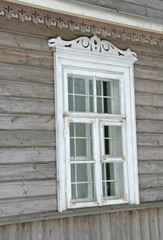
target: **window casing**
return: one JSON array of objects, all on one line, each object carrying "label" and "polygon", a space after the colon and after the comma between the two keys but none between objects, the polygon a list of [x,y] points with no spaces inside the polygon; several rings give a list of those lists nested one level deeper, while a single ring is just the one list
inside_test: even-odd
[{"label": "window casing", "polygon": [[125,56],[125,52],[119,50],[108,42],[106,43],[114,47],[114,51],[110,53],[110,50],[102,52],[98,47],[101,43],[106,41],[101,41],[95,36],[90,39],[86,38],[87,44],[93,46],[92,50],[77,46],[80,41],[75,41],[75,44],[55,39],[50,40],[49,45],[54,50],[55,86],[56,141],[57,163],[58,193],[58,210],[61,211],[71,208],[75,208],[127,203],[139,203],[137,164],[136,138],[135,117],[134,90],[133,64],[136,59],[135,55],[131,52]]}]

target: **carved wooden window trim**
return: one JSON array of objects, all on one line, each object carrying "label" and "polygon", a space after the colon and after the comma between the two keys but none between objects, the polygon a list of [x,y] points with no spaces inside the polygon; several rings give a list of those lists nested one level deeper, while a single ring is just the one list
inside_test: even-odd
[{"label": "carved wooden window trim", "polygon": [[[58,184],[58,211],[61,212],[69,208],[79,208],[84,207],[126,203],[133,204],[139,204],[138,176],[137,159],[136,136],[134,89],[133,63],[137,60],[136,54],[128,49],[125,52],[117,48],[109,42],[104,40],[100,40],[96,35],[90,38],[86,37],[81,37],[71,41],[64,41],[59,37],[48,40],[48,46],[52,49],[54,56],[54,73],[55,97],[56,139],[57,178]],[[115,157],[115,161],[124,162],[124,191],[123,198],[117,199],[103,199],[101,186],[102,180],[100,177],[99,169],[100,164],[110,160],[104,155],[100,155],[101,150],[95,151],[96,159],[95,157],[96,191],[96,198],[90,202],[74,202],[71,198],[70,164],[69,129],[71,122],[83,122],[93,124],[95,137],[94,148],[96,149],[102,144],[102,150],[104,147],[102,143],[103,136],[101,129],[105,126],[120,126],[124,127],[125,136],[122,132],[125,152],[125,156],[123,156],[119,159]],[[68,107],[68,91],[67,82],[68,74],[88,75],[92,76],[96,75],[116,79],[120,82],[120,89],[122,96],[121,100],[122,110],[120,114],[100,114],[92,112],[82,112],[70,111]],[[101,132],[99,136],[98,130]]]}]

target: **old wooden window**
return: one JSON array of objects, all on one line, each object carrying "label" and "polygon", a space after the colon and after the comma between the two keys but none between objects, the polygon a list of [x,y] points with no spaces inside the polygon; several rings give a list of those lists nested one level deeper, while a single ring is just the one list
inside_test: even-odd
[{"label": "old wooden window", "polygon": [[49,46],[54,50],[55,79],[56,133],[57,143],[56,147],[57,157],[58,198],[58,210],[61,211],[71,208],[75,208],[127,203],[139,203],[137,172],[137,161],[136,140],[135,117],[133,65],[136,59],[136,55],[129,50],[125,51],[121,51],[106,41],[102,41],[96,36],[90,38],[82,37],[78,39],[66,42],[59,38],[49,40]]}]

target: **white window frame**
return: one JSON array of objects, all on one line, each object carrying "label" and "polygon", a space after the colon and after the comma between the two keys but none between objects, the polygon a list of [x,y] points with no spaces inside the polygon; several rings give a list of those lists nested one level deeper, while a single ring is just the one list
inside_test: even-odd
[{"label": "white window frame", "polygon": [[[137,159],[136,132],[135,107],[134,79],[133,68],[133,64],[137,59],[135,54],[129,50],[125,51],[120,50],[107,41],[101,40],[96,36],[91,37],[93,38],[81,37],[72,41],[63,41],[60,37],[49,40],[48,45],[52,49],[54,56],[54,69],[55,101],[56,138],[56,150],[57,172],[58,211],[61,212],[70,208],[76,208],[127,203],[132,204],[139,204],[138,172]],[[89,123],[93,121],[95,127],[93,131],[96,136],[100,136],[100,138],[95,138],[94,143],[95,150],[103,142],[100,140],[102,136],[100,128],[101,128],[103,124],[117,126],[122,125],[124,134],[123,137],[125,140],[124,147],[126,152],[124,159],[120,159],[116,161],[124,161],[125,167],[124,181],[125,189],[125,198],[121,199],[111,200],[104,201],[102,197],[102,189],[101,174],[99,170],[97,173],[97,164],[99,168],[102,157],[100,150],[95,152],[94,151],[97,195],[97,201],[74,204],[71,203],[70,161],[69,146],[69,122],[73,121],[76,122],[84,121]],[[68,111],[68,95],[67,78],[68,74],[92,76],[95,76],[119,80],[122,94],[121,99],[121,114],[106,114],[71,112]],[[99,122],[99,114],[101,121]]]}]

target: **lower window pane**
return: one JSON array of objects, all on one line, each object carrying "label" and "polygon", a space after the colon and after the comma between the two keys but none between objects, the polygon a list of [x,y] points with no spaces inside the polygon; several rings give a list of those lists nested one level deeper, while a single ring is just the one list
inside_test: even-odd
[{"label": "lower window pane", "polygon": [[84,164],[71,164],[71,183],[72,189],[71,187],[72,197],[72,202],[80,203],[81,202],[90,202],[95,200],[94,180],[94,164],[91,164],[88,163]]},{"label": "lower window pane", "polygon": [[108,199],[119,199],[124,197],[124,187],[123,168],[123,164],[121,163],[103,163],[102,166],[102,184],[103,194],[103,198],[107,200]]}]

